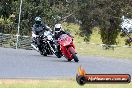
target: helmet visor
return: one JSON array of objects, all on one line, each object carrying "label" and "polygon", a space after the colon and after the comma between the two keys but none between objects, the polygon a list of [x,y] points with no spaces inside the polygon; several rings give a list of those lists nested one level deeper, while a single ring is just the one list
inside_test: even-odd
[{"label": "helmet visor", "polygon": [[60,31],[60,28],[55,28],[55,31],[58,32]]},{"label": "helmet visor", "polygon": [[41,24],[41,21],[36,21],[36,24]]}]

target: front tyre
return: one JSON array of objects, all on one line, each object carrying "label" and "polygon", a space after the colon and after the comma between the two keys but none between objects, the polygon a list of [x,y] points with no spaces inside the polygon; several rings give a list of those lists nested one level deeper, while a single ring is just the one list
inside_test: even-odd
[{"label": "front tyre", "polygon": [[73,57],[75,62],[78,62],[79,61],[77,56],[76,55],[75,50],[74,52],[73,47],[70,47],[70,53],[71,53]]}]

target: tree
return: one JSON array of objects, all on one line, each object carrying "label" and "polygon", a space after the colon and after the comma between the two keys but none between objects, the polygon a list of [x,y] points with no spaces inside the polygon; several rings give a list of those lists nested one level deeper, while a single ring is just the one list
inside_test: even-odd
[{"label": "tree", "polygon": [[0,17],[1,15],[4,19],[9,18],[10,14],[12,14],[11,8],[12,4],[12,0],[0,0]]},{"label": "tree", "polygon": [[129,6],[129,12],[130,10],[130,4],[129,0],[95,0],[97,1],[93,0],[87,0],[83,3],[86,5],[82,6],[81,7],[79,13],[78,11],[79,16],[79,20],[80,19],[82,23],[81,27],[82,31],[83,32],[87,35],[90,35],[92,32],[92,27],[97,26],[99,26],[101,30],[100,30],[102,41],[103,43],[108,45],[117,44],[116,39],[120,31],[119,28],[120,30],[119,24],[120,26],[121,21],[120,19],[123,14],[122,10],[126,12],[123,13],[126,13],[127,11],[123,9],[128,9]]}]

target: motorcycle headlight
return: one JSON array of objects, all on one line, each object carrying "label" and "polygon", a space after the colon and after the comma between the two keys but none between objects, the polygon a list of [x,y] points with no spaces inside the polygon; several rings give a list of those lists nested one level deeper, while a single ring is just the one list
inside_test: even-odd
[{"label": "motorcycle headlight", "polygon": [[51,35],[48,35],[47,38],[48,40],[52,40],[53,39]]}]

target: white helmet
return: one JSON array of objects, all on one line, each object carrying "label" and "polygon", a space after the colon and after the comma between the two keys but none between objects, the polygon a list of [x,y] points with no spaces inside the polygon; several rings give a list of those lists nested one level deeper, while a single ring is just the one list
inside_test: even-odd
[{"label": "white helmet", "polygon": [[60,24],[55,24],[54,30],[56,34],[57,33],[63,30],[62,27],[62,25]]}]

